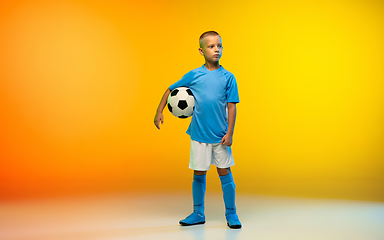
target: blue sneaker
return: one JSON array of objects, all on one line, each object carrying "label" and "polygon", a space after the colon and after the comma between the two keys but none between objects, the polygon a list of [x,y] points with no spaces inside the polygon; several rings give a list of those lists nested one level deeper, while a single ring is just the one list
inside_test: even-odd
[{"label": "blue sneaker", "polygon": [[204,224],[205,222],[205,218],[204,214],[199,213],[195,212],[194,212],[184,219],[179,221],[179,224],[183,226],[188,226],[200,224]]},{"label": "blue sneaker", "polygon": [[229,214],[226,216],[227,224],[230,228],[235,229],[240,229],[242,226],[238,218],[237,214],[233,213],[231,214]]}]

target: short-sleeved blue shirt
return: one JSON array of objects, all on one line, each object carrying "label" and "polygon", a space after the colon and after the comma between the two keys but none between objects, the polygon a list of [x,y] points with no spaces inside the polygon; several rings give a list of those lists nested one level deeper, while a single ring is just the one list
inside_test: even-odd
[{"label": "short-sleeved blue shirt", "polygon": [[191,138],[193,140],[206,143],[220,143],[221,139],[226,133],[228,128],[227,111],[227,102],[238,103],[239,100],[238,90],[236,80],[233,74],[222,67],[212,71],[208,70],[203,64],[203,66],[195,69],[187,73],[178,81],[170,86],[170,90],[180,87],[186,87],[190,88],[195,98],[195,107],[190,125],[187,131]]}]

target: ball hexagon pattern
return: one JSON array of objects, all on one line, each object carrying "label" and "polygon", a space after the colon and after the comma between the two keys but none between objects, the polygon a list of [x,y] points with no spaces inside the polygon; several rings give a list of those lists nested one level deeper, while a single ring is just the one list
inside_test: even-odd
[{"label": "ball hexagon pattern", "polygon": [[191,116],[192,116],[194,110],[195,100],[191,90],[189,88],[185,87],[178,87],[180,88],[175,88],[169,95],[167,101],[167,105],[170,112],[175,116],[179,118],[187,118]]}]

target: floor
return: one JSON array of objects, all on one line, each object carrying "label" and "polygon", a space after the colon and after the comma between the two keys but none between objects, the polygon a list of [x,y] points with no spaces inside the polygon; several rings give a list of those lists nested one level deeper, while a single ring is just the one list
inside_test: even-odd
[{"label": "floor", "polygon": [[182,193],[152,194],[144,193],[79,197],[44,200],[0,202],[0,239],[17,240],[104,240],[111,239],[162,240],[193,240],[202,239],[227,240],[232,239],[241,240],[245,239],[272,240],[384,240],[384,203],[356,201],[295,198],[237,194],[237,205],[239,217],[243,225],[243,229],[237,230],[229,229],[226,225],[224,214],[224,206],[221,195],[217,193],[207,193],[206,200],[206,225],[184,227],[178,226],[178,221],[190,213],[192,201],[189,192]]}]

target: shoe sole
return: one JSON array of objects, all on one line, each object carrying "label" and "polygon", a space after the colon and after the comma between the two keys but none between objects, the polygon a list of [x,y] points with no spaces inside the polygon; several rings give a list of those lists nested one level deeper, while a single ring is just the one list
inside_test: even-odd
[{"label": "shoe sole", "polygon": [[232,229],[239,229],[243,226],[239,225],[229,225],[228,221],[227,223],[228,227]]},{"label": "shoe sole", "polygon": [[188,224],[190,223],[187,223],[179,222],[180,225],[185,226],[189,226],[203,224],[206,222],[204,221],[196,223]]}]

